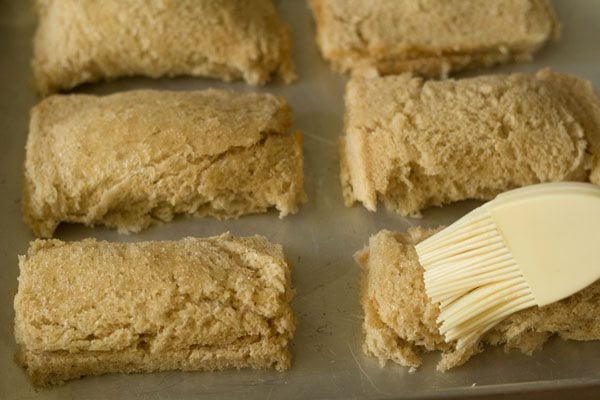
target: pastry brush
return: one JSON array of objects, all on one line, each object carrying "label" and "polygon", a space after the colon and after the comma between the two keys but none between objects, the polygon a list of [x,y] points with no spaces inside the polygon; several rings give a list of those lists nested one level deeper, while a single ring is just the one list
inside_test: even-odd
[{"label": "pastry brush", "polygon": [[576,293],[600,278],[600,187],[592,184],[567,182],[538,184],[502,193],[493,200],[472,211],[448,227],[416,245],[416,251],[420,262],[424,268],[424,281],[427,294],[432,301],[439,304],[440,314],[437,321],[447,343],[457,339],[457,349],[471,343],[506,317],[525,308],[550,304]]}]

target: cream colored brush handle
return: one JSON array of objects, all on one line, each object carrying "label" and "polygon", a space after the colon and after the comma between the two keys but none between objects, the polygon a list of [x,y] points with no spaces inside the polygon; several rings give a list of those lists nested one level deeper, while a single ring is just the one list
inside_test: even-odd
[{"label": "cream colored brush handle", "polygon": [[547,183],[543,183],[522,187],[501,193],[492,201],[494,202],[498,201],[505,202],[520,197],[530,197],[533,195],[540,195],[546,193],[573,192],[584,192],[592,194],[596,192],[600,193],[600,186],[594,184],[583,182],[549,182]]},{"label": "cream colored brush handle", "polygon": [[539,306],[554,302],[571,295],[589,285],[600,278],[600,188],[593,185],[579,186],[570,190],[558,190],[551,192],[533,190],[528,194],[522,191],[518,196],[506,197],[494,205],[490,212],[505,242],[529,284]]}]

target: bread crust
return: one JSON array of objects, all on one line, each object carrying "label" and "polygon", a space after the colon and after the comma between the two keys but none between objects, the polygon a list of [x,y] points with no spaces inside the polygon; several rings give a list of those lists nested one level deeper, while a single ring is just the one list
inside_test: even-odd
[{"label": "bread crust", "polygon": [[600,184],[600,103],[590,82],[573,76],[543,70],[535,74],[492,75],[460,80],[426,81],[407,75],[370,78],[353,77],[346,87],[346,125],[341,147],[342,181],[347,206],[359,200],[368,210],[375,211],[379,199],[387,208],[405,216],[419,216],[423,209],[465,199],[489,200],[499,193],[513,188],[542,182],[574,180],[587,181]]},{"label": "bread crust", "polygon": [[370,238],[368,247],[356,253],[355,258],[362,268],[361,287],[361,301],[364,312],[363,328],[365,335],[363,348],[366,354],[377,357],[383,366],[388,360],[414,369],[422,364],[422,356],[429,352],[442,352],[436,369],[443,371],[459,366],[489,346],[503,346],[505,350],[516,349],[528,355],[539,350],[549,338],[556,335],[563,339],[580,340],[600,340],[600,321],[597,317],[600,307],[598,300],[600,293],[600,282],[595,283],[572,296],[544,307],[533,307],[511,315],[485,334],[475,343],[460,350],[455,349],[455,342],[445,343],[437,328],[436,320],[439,314],[439,308],[430,302],[426,294],[423,281],[423,269],[418,260],[414,245],[435,233],[434,229],[414,228],[405,233],[381,231]]},{"label": "bread crust", "polygon": [[281,216],[296,212],[299,204],[304,202],[302,140],[299,133],[289,134],[291,111],[283,98],[265,94],[245,93],[217,90],[178,92],[139,90],[99,97],[84,95],[56,95],[47,98],[32,109],[26,152],[23,209],[25,220],[37,236],[51,237],[59,222],[75,222],[90,225],[99,224],[117,228],[122,232],[137,232],[155,222],[169,221],[177,214],[209,215],[219,218],[235,218],[243,214],[263,212],[272,207],[278,208]]},{"label": "bread crust", "polygon": [[39,23],[34,38],[34,55],[32,61],[35,87],[40,94],[45,95],[62,90],[68,90],[83,83],[137,75],[152,77],[187,75],[211,77],[225,80],[242,79],[253,85],[264,84],[273,76],[278,76],[288,83],[296,78],[291,57],[291,42],[289,28],[281,19],[272,0],[179,0],[166,2],[131,0],[124,3],[118,0],[36,0],[34,4]]},{"label": "bread crust", "polygon": [[483,0],[463,0],[450,2],[437,0],[416,1],[406,0],[310,0],[317,27],[317,43],[323,56],[336,71],[363,75],[411,73],[429,77],[444,77],[451,72],[469,68],[489,66],[528,59],[551,38],[558,38],[560,30],[553,8],[548,0],[503,0],[491,2]]},{"label": "bread crust", "polygon": [[59,384],[82,376],[118,372],[146,372],[177,369],[190,370],[209,370],[229,368],[274,368],[281,371],[290,368],[291,357],[288,346],[295,328],[295,320],[290,304],[293,294],[290,270],[285,260],[281,246],[269,243],[266,238],[259,236],[237,238],[224,234],[209,238],[188,238],[177,241],[126,243],[111,243],[90,239],[68,243],[55,240],[37,240],[31,243],[27,255],[19,257],[20,272],[18,293],[15,298],[15,336],[19,349],[16,359],[27,371],[34,384],[43,386]]}]

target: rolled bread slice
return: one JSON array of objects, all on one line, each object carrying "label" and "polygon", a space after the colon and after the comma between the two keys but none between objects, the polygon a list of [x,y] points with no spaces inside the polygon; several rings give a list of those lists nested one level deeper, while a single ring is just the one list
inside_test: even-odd
[{"label": "rolled bread slice", "polygon": [[419,216],[422,209],[465,199],[487,200],[508,189],[548,181],[582,180],[600,184],[600,103],[590,82],[577,77],[544,70],[534,74],[492,75],[460,80],[427,81],[407,75],[372,78],[355,77],[348,83],[345,94],[346,114],[345,133],[340,142],[341,162],[341,178],[346,206],[359,200],[368,210],[375,211],[379,199],[387,208],[405,216]]},{"label": "rolled bread slice", "polygon": [[43,95],[72,88],[83,83],[136,75],[153,77],[187,75],[211,77],[225,80],[242,79],[251,84],[263,84],[275,75],[290,83],[295,77],[291,54],[290,30],[278,14],[273,0],[177,0],[165,2],[140,0],[129,0],[125,2],[118,0],[36,0],[34,4],[39,23],[34,38],[34,53],[32,63],[35,86],[38,92]]},{"label": "rolled bread slice", "polygon": [[278,208],[281,216],[296,212],[299,204],[305,200],[303,188],[303,163],[301,135],[287,133],[291,125],[291,110],[284,99],[272,95],[214,90],[181,92],[140,90],[120,93],[102,97],[83,95],[57,95],[48,97],[32,109],[26,152],[23,209],[26,221],[37,236],[51,237],[59,222],[76,222],[88,225],[100,224],[117,228],[122,232],[137,232],[156,221],[170,221],[175,214],[211,215],[220,218],[235,218],[243,214],[263,212],[272,207]]},{"label": "rolled bread slice", "polygon": [[559,25],[550,2],[546,0],[500,0],[491,2],[486,0],[460,0],[456,1],[434,0],[417,1],[409,0],[312,0],[311,5],[316,22],[318,46],[324,58],[330,62],[334,70],[356,74],[383,75],[409,72],[429,77],[445,76],[450,72],[472,67],[487,67],[497,64],[530,59],[535,52],[551,39],[559,37]]},{"label": "rolled bread slice", "polygon": [[295,330],[295,320],[290,304],[294,291],[291,286],[291,276],[281,246],[269,242],[262,236],[239,238],[225,234],[208,238],[187,238],[177,241],[126,243],[112,243],[90,239],[68,243],[57,240],[37,240],[31,243],[27,255],[19,257],[20,271],[18,292],[15,298],[15,336],[19,349],[16,360],[25,367],[34,385],[54,385],[83,376],[119,372],[147,372],[169,370],[218,370],[226,368],[274,368],[280,371],[290,368],[291,357],[288,346]]},{"label": "rolled bread slice", "polygon": [[426,294],[423,281],[423,269],[418,260],[414,245],[433,234],[433,230],[415,227],[404,233],[381,231],[370,238],[368,247],[356,253],[354,257],[362,268],[361,289],[361,301],[364,313],[363,329],[365,334],[363,349],[366,354],[377,357],[383,366],[388,360],[404,366],[416,368],[422,364],[422,356],[429,352],[441,352],[441,358],[437,366],[437,370],[444,371],[462,364],[489,346],[503,346],[505,350],[516,349],[528,355],[542,348],[544,343],[554,335],[564,339],[587,341],[600,339],[600,320],[597,316],[600,311],[600,281],[561,301],[544,307],[532,307],[511,315],[481,337],[478,342],[459,350],[455,349],[455,343],[445,343],[437,328],[436,320],[439,314],[439,308],[430,302]]}]

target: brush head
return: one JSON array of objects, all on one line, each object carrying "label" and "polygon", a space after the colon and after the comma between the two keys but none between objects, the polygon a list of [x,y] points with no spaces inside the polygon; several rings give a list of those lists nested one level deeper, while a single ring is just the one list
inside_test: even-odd
[{"label": "brush head", "polygon": [[600,277],[600,248],[595,243],[600,232],[600,188],[594,185],[578,183],[552,183],[536,185],[504,193],[492,201],[471,212],[450,226],[415,246],[418,256],[425,270],[424,277],[426,291],[431,300],[440,305],[440,331],[448,342],[456,340],[459,348],[471,343],[507,316],[534,305],[542,306],[566,297],[582,289]]},{"label": "brush head", "polygon": [[457,340],[457,347],[460,348],[472,342],[505,317],[517,311],[535,305],[535,299],[520,269],[505,243],[491,215],[484,209],[478,209],[478,215],[464,220],[433,236],[430,241],[420,243],[416,247],[420,262],[425,267],[424,280],[427,293],[433,302],[440,304],[440,314],[437,321],[440,325],[440,331],[447,342]]}]

